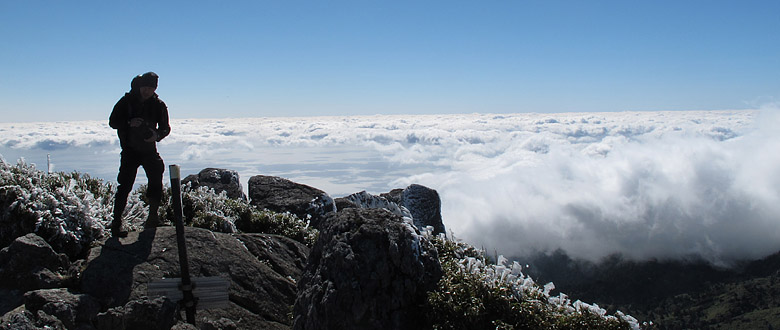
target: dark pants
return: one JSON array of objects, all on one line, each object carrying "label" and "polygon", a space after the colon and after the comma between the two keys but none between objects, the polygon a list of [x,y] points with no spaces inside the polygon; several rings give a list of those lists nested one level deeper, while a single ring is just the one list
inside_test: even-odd
[{"label": "dark pants", "polygon": [[150,203],[159,205],[162,194],[164,166],[164,162],[158,153],[139,153],[128,150],[121,151],[121,158],[119,172],[117,177],[118,185],[117,191],[115,196],[114,213],[115,220],[120,220],[126,205],[128,197],[133,187],[137,172],[139,166],[143,166],[148,181],[148,185],[146,195]]}]

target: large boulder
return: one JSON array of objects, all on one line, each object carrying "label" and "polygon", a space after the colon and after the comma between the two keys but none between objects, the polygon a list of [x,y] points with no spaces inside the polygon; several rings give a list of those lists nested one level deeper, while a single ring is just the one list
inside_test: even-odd
[{"label": "large boulder", "polygon": [[46,288],[54,288],[62,286],[69,280],[73,271],[68,258],[65,254],[55,252],[53,248],[42,238],[33,233],[16,238],[9,246],[0,250],[0,286],[25,291]]},{"label": "large boulder", "polygon": [[250,203],[260,208],[264,208],[278,212],[289,212],[297,216],[302,219],[310,218],[312,224],[315,228],[319,228],[319,222],[330,212],[335,212],[336,208],[333,200],[328,194],[321,190],[302,184],[297,183],[283,178],[272,176],[257,175],[250,178],[248,182],[248,187]]},{"label": "large boulder", "polygon": [[415,227],[422,228],[429,226],[433,227],[433,234],[447,233],[446,232],[441,215],[441,203],[440,198],[436,190],[417,184],[412,184],[402,191],[401,204],[411,212]]},{"label": "large boulder", "polygon": [[[186,227],[185,232],[191,277],[219,276],[230,280],[229,294],[230,300],[228,308],[198,311],[197,320],[199,327],[205,324],[218,324],[226,319],[235,322],[236,329],[289,329],[292,324],[288,315],[296,296],[296,281],[300,278],[309,250],[306,246],[286,237],[263,234],[225,234],[198,228]],[[109,325],[137,314],[128,313],[128,303],[135,302],[143,306],[150,304],[146,296],[147,283],[160,279],[181,277],[175,227],[159,227],[141,232],[130,232],[127,238],[107,240],[103,246],[92,250],[81,278],[81,291],[98,298],[105,308],[121,307],[103,316],[105,324]]]},{"label": "large boulder", "polygon": [[238,172],[232,170],[213,168],[207,168],[202,170],[196,175],[189,175],[182,180],[182,185],[190,184],[191,188],[197,188],[201,186],[205,186],[213,190],[217,193],[226,192],[226,194],[229,198],[238,199],[246,199],[246,196],[243,191],[239,178]]},{"label": "large boulder", "polygon": [[49,315],[54,316],[62,322],[67,328],[71,329],[75,328],[78,324],[84,325],[91,324],[93,319],[97,316],[100,308],[99,302],[89,295],[73,293],[67,289],[61,288],[55,289],[45,289],[32,291],[25,293],[25,308],[29,311],[33,312],[42,311]]},{"label": "large boulder", "polygon": [[382,209],[370,209],[350,208],[331,214],[323,223],[323,229],[311,252],[305,272],[298,286],[298,295],[293,311],[295,317],[293,328],[299,330],[330,329],[420,329],[419,306],[425,302],[427,292],[434,289],[442,274],[436,250],[428,240],[417,232],[415,228],[401,217]]}]

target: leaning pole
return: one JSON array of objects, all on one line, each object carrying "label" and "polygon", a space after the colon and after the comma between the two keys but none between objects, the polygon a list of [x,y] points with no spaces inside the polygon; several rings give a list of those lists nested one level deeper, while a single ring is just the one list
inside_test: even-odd
[{"label": "leaning pole", "polygon": [[172,205],[175,217],[174,221],[175,223],[177,238],[177,242],[181,272],[181,289],[183,296],[182,304],[185,309],[187,322],[194,325],[195,323],[195,315],[196,301],[193,294],[193,286],[190,278],[188,261],[185,240],[181,194],[180,170],[179,166],[174,164],[169,166],[172,195]]}]

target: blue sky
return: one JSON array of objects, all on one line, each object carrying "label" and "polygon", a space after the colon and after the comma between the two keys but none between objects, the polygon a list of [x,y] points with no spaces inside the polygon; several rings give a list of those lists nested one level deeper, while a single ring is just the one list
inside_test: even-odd
[{"label": "blue sky", "polygon": [[128,90],[131,77],[150,70],[161,76],[158,92],[174,118],[194,118],[398,114],[739,109],[753,108],[780,99],[780,1],[225,1],[131,1],[1,1],[0,6],[0,64],[0,104],[1,122],[83,120],[105,120],[118,97]]}]

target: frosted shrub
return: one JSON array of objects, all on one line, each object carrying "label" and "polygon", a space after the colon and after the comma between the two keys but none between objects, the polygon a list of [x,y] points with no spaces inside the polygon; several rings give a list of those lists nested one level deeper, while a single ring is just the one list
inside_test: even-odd
[{"label": "frosted shrub", "polygon": [[[7,246],[15,239],[28,233],[35,233],[43,238],[58,252],[67,254],[71,259],[80,258],[94,242],[108,235],[107,225],[113,220],[113,206],[116,187],[83,173],[46,173],[21,160],[15,165],[7,163],[0,156],[0,248]],[[182,202],[186,224],[228,233],[243,231],[284,235],[310,245],[315,241],[317,232],[304,221],[289,213],[277,213],[265,210],[259,210],[245,201],[228,198],[224,193],[217,194],[205,187],[194,189],[184,186],[182,196]],[[145,195],[147,185],[143,185],[129,195],[123,218],[129,230],[141,230],[148,214],[148,205]],[[173,220],[173,213],[170,204],[170,188],[164,190],[160,211],[162,219]]]},{"label": "frosted shrub", "polygon": [[182,195],[182,203],[184,211],[185,223],[196,227],[205,228],[214,231],[229,233],[239,232],[234,223],[241,217],[242,209],[240,203],[235,203],[235,200],[228,198],[225,192],[217,194],[214,190],[204,186],[192,189],[187,185],[183,188]]},{"label": "frosted shrub", "polygon": [[288,212],[283,213],[279,213],[267,210],[259,210],[253,207],[252,212],[239,219],[236,225],[244,232],[257,233],[265,233],[285,236],[294,239],[311,247],[315,242],[318,236],[318,231],[309,225],[309,223]]},{"label": "frosted shrub", "polygon": [[434,329],[640,329],[637,320],[620,312],[615,316],[607,315],[606,310],[599,307],[579,301],[571,302],[565,294],[549,296],[554,287],[551,283],[541,287],[522,272],[522,266],[515,262],[510,264],[506,258],[499,256],[496,264],[489,264],[481,251],[461,242],[450,241],[440,236],[432,239],[438,251],[441,264],[445,272],[436,291],[429,293],[428,302],[428,311],[430,326]]},{"label": "frosted shrub", "polygon": [[59,172],[50,174],[36,169],[33,165],[27,164],[21,160],[14,166],[0,159],[0,206],[2,210],[0,217],[0,244],[6,246],[17,237],[33,232],[45,239],[58,252],[65,253],[72,259],[79,257],[93,242],[103,236],[103,230],[107,221],[110,221],[115,188],[87,175],[76,172],[70,173]]}]

